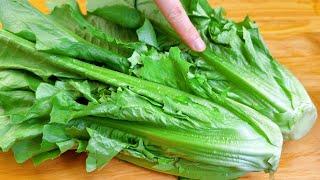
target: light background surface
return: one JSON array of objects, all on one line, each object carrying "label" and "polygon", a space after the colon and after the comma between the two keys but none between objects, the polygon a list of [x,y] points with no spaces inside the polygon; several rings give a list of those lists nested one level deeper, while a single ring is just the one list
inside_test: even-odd
[{"label": "light background surface", "polygon": [[[240,20],[246,15],[248,15],[257,22],[261,29],[263,35],[272,53],[277,59],[294,73],[301,81],[302,81],[319,110],[320,106],[320,1],[316,0],[211,0],[210,3],[214,6],[222,6],[226,9],[228,16],[236,20]],[[85,168],[85,154],[79,155],[72,152],[68,152],[56,160],[49,161],[43,164],[38,167],[34,167],[30,161],[22,165],[17,165],[11,153],[0,153],[0,179],[13,179],[17,180],[22,179],[56,179],[54,180],[66,179],[70,180],[75,179],[79,180],[86,179],[106,179],[118,180],[123,179],[127,180],[134,179],[145,180],[143,179],[162,180],[176,179],[175,177],[151,171],[114,159],[111,163],[101,170],[90,174],[86,173]],[[275,180],[313,180],[320,179],[320,124],[319,119],[315,126],[309,134],[301,140],[292,142],[286,142],[284,146],[282,157],[278,171],[275,175]],[[262,173],[251,173],[241,179],[268,179],[269,175]],[[41,2],[44,0],[31,0],[41,8]]]}]

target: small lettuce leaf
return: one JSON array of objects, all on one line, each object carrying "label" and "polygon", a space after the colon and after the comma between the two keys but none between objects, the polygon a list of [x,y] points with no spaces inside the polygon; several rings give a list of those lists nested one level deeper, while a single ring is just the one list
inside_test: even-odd
[{"label": "small lettuce leaf", "polygon": [[[82,16],[80,11],[78,7],[74,1],[70,0],[66,2],[62,3],[58,1],[54,0],[55,1],[49,1],[47,2],[52,9],[52,13],[48,17],[87,41],[121,55],[126,56],[130,56],[133,50],[137,50],[143,46],[143,43],[138,42],[135,34],[133,30],[125,28],[113,23],[98,16],[91,14],[91,13],[85,17]],[[120,16],[123,17],[123,15]]]},{"label": "small lettuce leaf", "polygon": [[0,90],[6,90],[4,91],[13,90],[30,90],[35,91],[36,89],[39,85],[42,82],[40,78],[28,72],[21,71],[16,70],[4,69],[2,70],[0,70]]},{"label": "small lettuce leaf", "polygon": [[160,48],[159,47],[157,40],[156,34],[151,23],[147,18],[144,22],[144,23],[138,30],[137,28],[137,33],[139,41],[143,42],[147,44],[156,48]]},{"label": "small lettuce leaf", "polygon": [[86,162],[86,170],[89,172],[101,168],[106,164],[124,148],[126,147],[126,144],[120,142],[116,140],[110,139],[107,137],[102,135],[108,132],[98,132],[95,130],[88,128],[87,129],[87,130],[90,136],[90,139],[88,143],[87,150],[89,153]]},{"label": "small lettuce leaf", "polygon": [[136,28],[140,27],[143,21],[143,18],[141,14],[134,8],[135,4],[135,2],[131,0],[120,0],[116,2],[111,0],[101,1],[88,0],[87,3],[87,7],[88,11],[95,15],[102,17],[112,22],[127,28]]},{"label": "small lettuce leaf", "polygon": [[[38,136],[42,134],[42,131],[44,123],[38,120],[32,120],[34,121],[18,124],[20,125],[14,125],[10,123],[6,123],[5,127],[2,127],[2,137],[0,141],[0,146],[1,150],[5,152],[9,150],[14,144],[14,143],[18,141],[27,139],[31,139]],[[7,121],[5,120],[0,120],[3,121]]]}]

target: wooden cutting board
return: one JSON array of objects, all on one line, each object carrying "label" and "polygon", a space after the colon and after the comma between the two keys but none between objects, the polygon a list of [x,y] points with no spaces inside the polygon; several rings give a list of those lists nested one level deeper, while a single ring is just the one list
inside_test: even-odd
[{"label": "wooden cutting board", "polygon": [[[274,56],[297,76],[305,86],[319,109],[320,107],[320,2],[316,0],[211,0],[212,6],[223,6],[227,10],[228,16],[236,20],[241,20],[247,13],[252,19],[256,20],[262,31],[262,33]],[[85,155],[79,155],[69,152],[58,159],[47,162],[38,167],[34,167],[31,162],[20,165],[16,164],[11,153],[4,153],[0,154],[0,179],[54,179],[58,180],[63,179],[118,179],[116,180],[144,179],[163,180],[176,179],[175,177],[155,172],[138,167],[115,159],[108,165],[100,171],[88,174],[85,171]],[[320,122],[318,121],[310,133],[301,140],[292,142],[286,142],[284,146],[282,157],[278,171],[275,175],[275,179],[280,180],[307,180],[305,179],[315,180],[320,179]],[[268,179],[268,175],[263,173],[250,173],[242,179]]]}]

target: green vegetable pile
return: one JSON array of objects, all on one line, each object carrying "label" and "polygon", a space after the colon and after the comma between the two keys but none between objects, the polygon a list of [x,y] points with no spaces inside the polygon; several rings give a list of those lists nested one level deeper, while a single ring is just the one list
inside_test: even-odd
[{"label": "green vegetable pile", "polygon": [[69,150],[87,153],[86,168],[88,172],[101,168],[114,157],[154,170],[191,179],[233,179],[253,171],[275,172],[280,158],[283,139],[298,139],[305,135],[313,125],[316,118],[316,109],[305,90],[298,80],[272,57],[263,41],[256,25],[248,17],[241,22],[237,23],[225,18],[222,8],[212,9],[206,0],[182,0],[183,5],[207,44],[207,50],[202,53],[194,53],[182,43],[158,10],[152,0],[88,0],[88,15],[83,16],[74,1],[62,0],[49,0],[48,5],[53,11],[48,15],[43,14],[29,4],[27,0],[0,0],[0,20],[4,26],[0,33],[0,104],[1,108],[0,127],[0,149],[5,152],[11,149],[18,164],[30,159],[37,165],[47,160],[52,159]]}]

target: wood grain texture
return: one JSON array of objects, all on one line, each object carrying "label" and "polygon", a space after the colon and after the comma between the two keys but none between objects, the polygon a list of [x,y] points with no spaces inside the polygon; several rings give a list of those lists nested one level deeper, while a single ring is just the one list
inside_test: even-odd
[{"label": "wood grain texture", "polygon": [[[274,56],[297,76],[305,86],[319,110],[320,104],[320,1],[316,0],[214,0],[210,2],[214,6],[222,6],[227,10],[228,16],[236,20],[241,20],[245,15],[249,15],[252,19],[256,20],[262,31],[262,33]],[[176,179],[175,177],[147,170],[115,159],[108,165],[100,171],[88,174],[85,171],[84,165],[85,161],[85,155],[77,155],[70,151],[58,159],[47,162],[35,168],[30,161],[22,165],[17,165],[14,160],[11,153],[0,154],[0,179],[75,179],[79,180],[84,179],[112,179],[116,180],[125,179],[146,179],[163,180]],[[308,179],[313,180],[320,179],[320,122],[318,121],[310,133],[305,137],[298,141],[286,142],[284,146],[282,157],[278,171],[275,175],[276,180],[302,180]],[[268,179],[268,175],[263,173],[251,173],[241,179]]]}]

